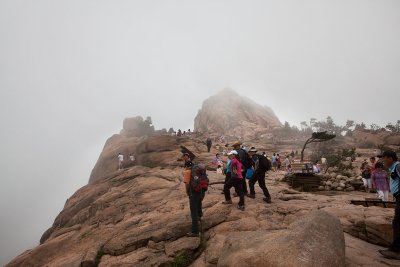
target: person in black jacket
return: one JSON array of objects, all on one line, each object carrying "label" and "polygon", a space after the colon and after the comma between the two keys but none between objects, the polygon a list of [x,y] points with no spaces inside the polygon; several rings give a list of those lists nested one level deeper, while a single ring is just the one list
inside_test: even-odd
[{"label": "person in black jacket", "polygon": [[265,180],[266,172],[271,169],[271,164],[266,157],[257,154],[257,150],[253,147],[249,150],[249,154],[252,159],[254,163],[254,174],[252,178],[249,182],[250,194],[246,195],[250,198],[255,198],[255,183],[258,182],[260,187],[262,190],[264,194],[265,198],[262,199],[267,203],[271,203],[271,197],[269,192],[266,186]]},{"label": "person in black jacket", "polygon": [[212,146],[212,142],[211,138],[207,138],[206,143],[208,153],[210,153],[211,148]]}]

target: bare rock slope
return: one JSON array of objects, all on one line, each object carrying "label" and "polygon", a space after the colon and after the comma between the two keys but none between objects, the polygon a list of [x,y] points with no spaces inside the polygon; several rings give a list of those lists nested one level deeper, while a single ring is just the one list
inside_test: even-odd
[{"label": "bare rock slope", "polygon": [[245,97],[239,95],[234,91],[229,89],[225,89],[218,94],[205,100],[195,119],[194,131],[215,133],[240,137],[247,140],[252,139],[256,136],[266,132],[270,129],[282,126],[281,123],[274,113],[269,107],[263,106]]},{"label": "bare rock slope", "polygon": [[[214,152],[206,153],[203,140],[183,137],[144,135],[155,131],[149,123],[138,117],[125,121],[123,131],[108,139],[91,175],[89,183],[70,197],[50,228],[43,235],[38,246],[21,254],[9,263],[6,267],[45,266],[51,267],[98,266],[106,267],[129,266],[189,266],[197,267],[230,266],[297,266],[301,267],[316,266],[399,266],[397,262],[382,259],[375,253],[369,253],[380,248],[365,242],[386,246],[391,242],[390,226],[394,211],[388,209],[356,207],[348,203],[350,199],[366,197],[364,193],[355,192],[350,195],[340,194],[333,196],[318,195],[293,191],[286,183],[279,183],[285,172],[270,172],[267,181],[273,200],[272,205],[263,202],[260,188],[256,189],[257,199],[246,199],[246,211],[240,211],[233,205],[223,205],[221,192],[224,176],[210,171],[209,176],[212,183],[203,201],[204,215],[201,226],[203,234],[201,238],[185,237],[191,225],[188,200],[182,181],[181,145],[197,155],[196,162],[208,164]],[[137,160],[133,163],[126,159],[122,170],[118,170],[117,153],[134,154]],[[345,250],[343,231],[347,233]],[[366,257],[373,265],[364,265]],[[369,250],[366,256],[365,247]]]}]

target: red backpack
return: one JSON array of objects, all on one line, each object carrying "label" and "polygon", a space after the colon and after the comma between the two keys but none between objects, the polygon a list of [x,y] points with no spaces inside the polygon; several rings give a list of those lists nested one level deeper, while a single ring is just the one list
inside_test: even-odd
[{"label": "red backpack", "polygon": [[204,192],[208,190],[209,182],[208,176],[206,172],[206,166],[203,164],[195,164],[192,168],[190,187],[193,192]]}]

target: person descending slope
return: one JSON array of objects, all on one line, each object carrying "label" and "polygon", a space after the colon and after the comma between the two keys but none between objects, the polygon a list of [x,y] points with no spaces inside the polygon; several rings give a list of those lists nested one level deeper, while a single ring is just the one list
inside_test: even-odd
[{"label": "person descending slope", "polygon": [[263,198],[264,202],[271,203],[271,197],[269,192],[266,186],[265,179],[266,172],[270,170],[271,168],[271,164],[268,159],[261,155],[257,155],[257,151],[253,146],[249,151],[249,153],[254,163],[254,172],[253,177],[249,182],[250,194],[246,196],[254,199],[255,197],[255,183],[258,182],[260,187],[263,191],[265,198]]},{"label": "person descending slope", "polygon": [[231,178],[225,183],[224,187],[225,201],[222,203],[227,205],[233,203],[231,199],[230,190],[230,188],[235,187],[235,189],[240,198],[237,208],[243,211],[245,210],[245,206],[243,188],[242,189],[243,184],[243,180],[244,178],[241,172],[242,168],[242,165],[240,161],[239,162],[239,157],[237,151],[233,150],[228,154],[228,155],[231,160],[231,169],[230,167]]}]

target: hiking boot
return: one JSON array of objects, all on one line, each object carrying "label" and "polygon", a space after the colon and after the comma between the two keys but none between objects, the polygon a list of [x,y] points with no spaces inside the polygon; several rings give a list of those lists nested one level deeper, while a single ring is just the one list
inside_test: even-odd
[{"label": "hiking boot", "polygon": [[228,201],[223,201],[222,204],[229,205],[229,204],[233,204],[232,200],[226,200]]},{"label": "hiking boot", "polygon": [[389,249],[387,250],[379,250],[379,253],[383,255],[383,257],[388,258],[386,259],[391,259],[400,260],[400,252],[393,251]]},{"label": "hiking boot", "polygon": [[238,205],[237,208],[242,211],[245,211],[245,206],[243,205],[244,206]]},{"label": "hiking boot", "polygon": [[251,194],[250,194],[245,195],[249,198],[255,199],[255,195]]},{"label": "hiking boot", "polygon": [[269,198],[263,198],[263,202],[264,200],[265,202],[270,204],[271,203],[272,203],[270,196]]},{"label": "hiking boot", "polygon": [[192,232],[188,233],[185,235],[188,237],[199,237],[199,233],[190,233]]}]

